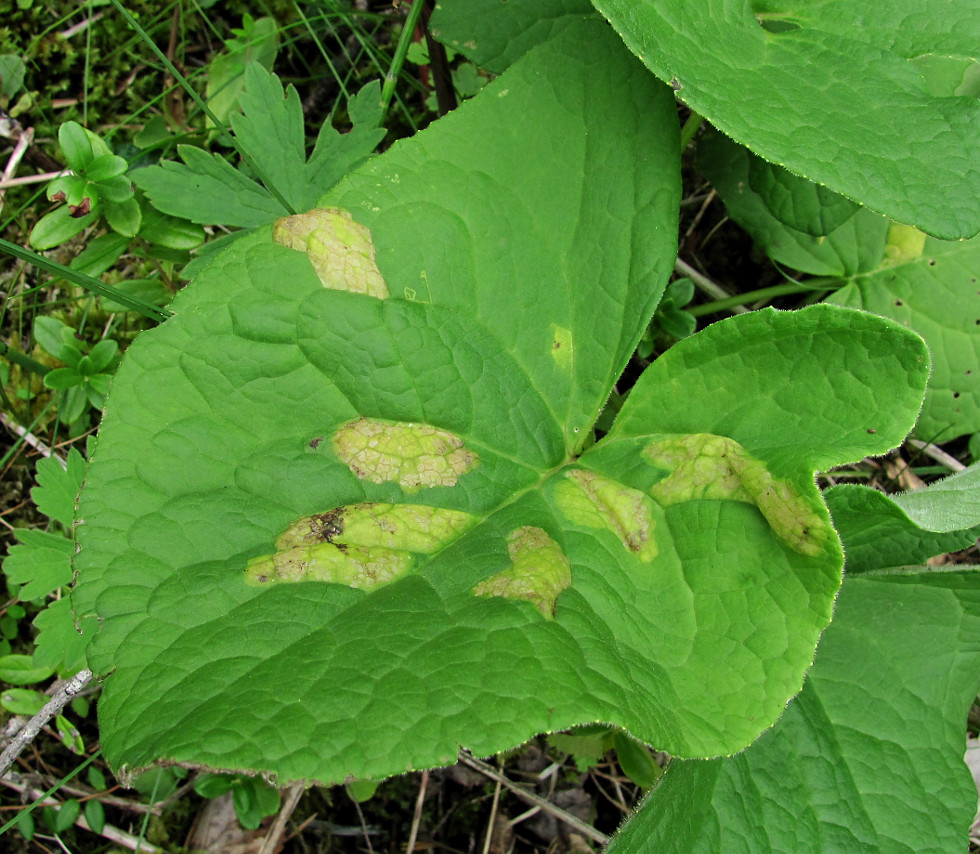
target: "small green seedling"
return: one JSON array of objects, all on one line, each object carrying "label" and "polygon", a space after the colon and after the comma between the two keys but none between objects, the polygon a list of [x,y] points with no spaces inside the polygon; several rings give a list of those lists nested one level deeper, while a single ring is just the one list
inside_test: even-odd
[{"label": "small green seedling", "polygon": [[75,422],[91,407],[101,411],[118,359],[118,343],[112,339],[104,339],[91,346],[77,337],[72,329],[62,322],[49,316],[38,316],[34,330],[36,341],[41,348],[65,366],[52,369],[44,375],[44,383],[47,388],[60,392],[58,409],[61,420],[69,425]]},{"label": "small green seedling", "polygon": [[63,123],[59,131],[59,142],[64,159],[71,172],[53,180],[46,190],[49,200],[65,203],[38,221],[31,234],[31,244],[38,249],[47,249],[65,242],[103,216],[110,227],[119,234],[132,237],[140,230],[141,209],[134,197],[134,187],[126,175],[129,165],[124,158],[114,154],[106,142],[74,121]]},{"label": "small green seedling", "polygon": [[195,780],[194,787],[196,794],[206,798],[217,798],[231,791],[235,813],[242,827],[255,830],[264,818],[277,812],[280,806],[280,798],[278,790],[259,778],[239,774],[235,775],[223,774],[203,774]]}]

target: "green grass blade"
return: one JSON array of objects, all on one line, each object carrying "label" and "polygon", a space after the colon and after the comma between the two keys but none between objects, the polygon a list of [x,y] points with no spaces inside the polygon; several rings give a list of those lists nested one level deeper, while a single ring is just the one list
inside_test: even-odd
[{"label": "green grass blade", "polygon": [[126,306],[155,321],[161,322],[173,314],[165,309],[160,308],[136,296],[131,295],[105,284],[96,278],[88,276],[0,237],[0,249],[17,258],[49,272],[91,292]]}]

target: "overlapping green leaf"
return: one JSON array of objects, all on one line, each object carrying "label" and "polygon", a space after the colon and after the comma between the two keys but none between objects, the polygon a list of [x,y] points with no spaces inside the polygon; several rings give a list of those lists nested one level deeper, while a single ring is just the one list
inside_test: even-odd
[{"label": "overlapping green leaf", "polygon": [[971,237],[980,229],[980,103],[974,97],[933,94],[912,59],[922,54],[974,56],[979,13],[972,0],[944,3],[942,15],[916,11],[915,3],[751,3],[747,0],[728,0],[707,4],[675,0],[594,0],[594,5],[609,18],[630,49],[661,79],[671,82],[681,99],[721,130],[762,157],[897,220],[944,238]]},{"label": "overlapping green leaf", "polygon": [[877,269],[853,278],[828,298],[829,302],[857,307],[895,319],[913,329],[926,339],[933,356],[933,370],[922,414],[916,428],[919,435],[930,441],[947,441],[957,436],[980,430],[980,395],[977,390],[980,373],[980,238],[955,242],[939,241],[908,230],[892,227],[885,257]]},{"label": "overlapping green leaf", "polygon": [[773,260],[797,270],[820,276],[844,277],[871,271],[878,266],[883,258],[889,224],[889,220],[864,208],[826,235],[814,236],[793,228],[775,217],[763,198],[753,189],[749,178],[752,160],[757,156],[720,133],[710,129],[699,138],[697,153],[698,166],[720,195],[730,217],[743,227]]},{"label": "overlapping green leaf", "polygon": [[[903,499],[911,499],[910,504],[918,502],[923,505],[946,503],[939,486],[902,496],[888,496],[878,491],[854,485],[841,485],[826,491],[825,496],[837,529],[847,548],[847,571],[850,576],[871,571],[924,563],[933,556],[967,548],[974,543],[979,532],[972,527],[980,522],[980,513],[970,512],[969,506],[956,513],[961,523],[951,528],[943,524],[923,524],[921,518],[917,523],[902,506]],[[933,509],[926,512],[928,516],[940,516],[948,520],[951,514]]]},{"label": "overlapping green leaf", "polygon": [[944,533],[964,530],[980,523],[980,464],[975,463],[962,471],[949,476],[925,489],[894,496],[893,500],[923,529]]},{"label": "overlapping green leaf", "polygon": [[[960,572],[935,572],[923,567],[871,578],[851,575],[851,554],[858,556],[857,571],[892,566],[901,545],[908,546],[905,562],[914,562],[938,544],[937,536],[928,534],[920,545],[908,533],[915,526],[885,496],[860,486],[834,489],[831,504],[847,550],[849,574],[804,688],[775,727],[739,756],[705,762],[674,761],[657,789],[609,848],[609,853],[722,851],[785,852],[945,852],[963,849],[976,808],[976,787],[963,761],[963,724],[980,682],[980,571],[972,567]],[[870,524],[885,550],[876,554],[864,528]],[[888,547],[883,535],[898,532],[902,538],[898,549]]]},{"label": "overlapping green leaf", "polygon": [[698,162],[721,196],[731,217],[744,227],[773,260],[813,275],[833,277],[824,285],[836,289],[827,301],[864,309],[901,322],[922,335],[930,346],[934,367],[917,433],[930,440],[945,440],[980,429],[980,397],[976,394],[980,365],[980,313],[976,309],[980,263],[980,239],[952,242],[936,240],[863,209],[825,236],[815,237],[785,225],[772,214],[763,198],[752,189],[750,177],[752,154],[716,132],[705,135],[698,147]]},{"label": "overlapping green leaf", "polygon": [[785,225],[808,234],[818,236],[826,235],[844,223],[859,210],[860,205],[819,185],[793,174],[784,168],[752,155],[749,159],[749,182],[752,190],[763,198],[769,211]]},{"label": "overlapping green leaf", "polygon": [[[122,772],[160,759],[274,772],[284,779],[374,777],[453,760],[460,744],[487,755],[537,732],[605,719],[678,753],[707,755],[739,749],[771,723],[800,684],[840,582],[841,551],[813,482],[813,469],[883,451],[901,439],[915,417],[929,365],[921,340],[897,325],[851,310],[821,305],[799,315],[769,312],[720,324],[676,346],[638,383],[610,436],[578,458],[601,407],[648,321],[673,264],[678,200],[678,135],[673,100],[601,24],[585,20],[527,55],[462,109],[350,175],[322,202],[328,210],[241,238],[174,301],[175,318],[135,342],[117,376],[80,507],[77,605],[83,622],[99,623],[89,663],[108,678],[100,706],[103,748]],[[412,571],[368,592],[343,583],[267,583],[285,533],[320,525],[317,546],[348,569],[352,516],[358,514],[371,536],[399,534],[401,512],[458,530],[431,546],[431,529],[412,529]],[[882,387],[890,389],[887,405],[870,424],[867,406]],[[778,395],[760,375],[763,370],[790,378]],[[380,462],[370,441],[399,450]],[[520,578],[532,587],[520,602]]]},{"label": "overlapping green leaf", "polygon": [[[968,491],[975,473],[973,469],[913,493],[890,497],[861,486],[831,488],[826,497],[846,548],[848,580],[805,687],[773,730],[738,757],[706,763],[675,762],[658,790],[609,851],[685,851],[745,849],[755,851],[949,851],[961,847],[975,806],[976,791],[962,763],[962,722],[976,688],[980,578],[976,570],[948,573],[910,567],[945,549],[957,549],[973,540],[977,530],[957,530],[950,515],[953,494],[967,499],[956,517],[961,528],[980,524],[980,514]],[[917,507],[922,529],[900,508],[899,503]],[[862,581],[852,576],[891,568],[893,573]]]},{"label": "overlapping green leaf", "polygon": [[[246,90],[239,97],[245,115],[234,115],[231,121],[239,143],[279,193],[297,211],[307,210],[346,173],[366,159],[382,139],[385,132],[378,127],[380,111],[367,109],[365,102],[379,99],[378,83],[370,85],[351,100],[351,115],[357,120],[351,132],[342,135],[328,122],[322,124],[315,147],[307,163],[302,109],[296,89],[290,85],[285,92],[278,78],[253,61],[245,70]],[[265,224],[288,213],[270,191],[219,156],[190,146],[177,146],[183,163],[169,161],[134,171],[131,176],[159,211],[196,222],[249,228]]]},{"label": "overlapping green leaf", "polygon": [[495,0],[445,0],[437,4],[430,22],[431,34],[485,69],[500,73],[531,48],[556,36],[567,23],[595,13],[590,0],[509,0],[505,3]]}]

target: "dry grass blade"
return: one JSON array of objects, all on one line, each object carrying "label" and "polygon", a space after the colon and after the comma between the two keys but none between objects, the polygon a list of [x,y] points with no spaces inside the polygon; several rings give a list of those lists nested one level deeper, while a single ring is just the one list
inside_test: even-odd
[{"label": "dry grass blade", "polygon": [[541,797],[525,790],[488,764],[479,760],[462,750],[459,755],[460,762],[492,779],[512,791],[516,796],[529,803],[539,807],[593,841],[603,845],[607,844],[609,840],[608,836],[564,810]]}]

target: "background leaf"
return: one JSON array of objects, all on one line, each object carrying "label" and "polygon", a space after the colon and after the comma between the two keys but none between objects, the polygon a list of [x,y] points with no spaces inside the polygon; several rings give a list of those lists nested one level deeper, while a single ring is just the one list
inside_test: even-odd
[{"label": "background leaf", "polygon": [[33,661],[36,666],[50,668],[64,674],[73,674],[86,666],[85,648],[92,637],[92,626],[85,626],[82,632],[77,628],[69,597],[65,597],[52,602],[34,618],[33,624],[38,633],[36,637]]},{"label": "background leaf", "polygon": [[980,430],[980,398],[976,393],[978,372],[980,368],[980,309],[977,298],[980,267],[980,238],[954,242],[924,238],[918,251],[891,259],[887,255],[877,269],[857,277],[828,297],[829,302],[857,307],[898,320],[921,334],[930,346],[933,358],[933,370],[922,414],[917,425],[917,434],[929,441],[947,441],[957,436]]},{"label": "background leaf", "polygon": [[[980,28],[976,4],[969,0],[952,0],[941,15],[917,15],[914,27],[908,23],[907,4],[896,1],[884,5],[896,13],[864,15],[866,4],[845,4],[800,3],[763,14],[746,0],[732,0],[719,7],[676,0],[595,0],[595,6],[608,18],[630,48],[660,79],[673,83],[679,98],[725,133],[766,159],[900,221],[945,238],[971,237],[980,229],[980,102],[970,97],[936,97],[930,93],[910,59],[923,53],[957,54]],[[769,109],[744,110],[746,104],[769,105]],[[974,56],[975,46],[962,55]]]},{"label": "background leaf", "polygon": [[75,499],[82,483],[85,469],[85,460],[76,448],[71,448],[68,453],[64,468],[58,459],[50,457],[38,461],[36,468],[37,486],[31,490],[31,497],[40,512],[69,529],[73,522]]},{"label": "background leaf", "polygon": [[924,489],[893,496],[892,500],[900,507],[923,529],[940,532],[955,532],[970,528],[980,522],[980,463],[975,463],[964,470],[943,479]]},{"label": "background leaf", "polygon": [[231,227],[249,228],[267,223],[288,212],[261,185],[242,174],[222,158],[191,146],[180,145],[177,152],[185,164],[167,161],[159,165],[142,168],[129,173],[133,182],[146,193],[154,207],[166,214],[203,224],[222,223]]},{"label": "background leaf", "polygon": [[595,13],[589,0],[509,0],[505,4],[495,0],[444,0],[436,6],[431,19],[430,27],[432,35],[483,68],[499,73],[503,71],[531,48],[555,37],[567,23]]},{"label": "background leaf", "polygon": [[909,575],[903,578],[847,578],[803,692],[791,703],[779,723],[739,756],[705,762],[673,762],[659,786],[609,847],[609,853],[644,851],[677,852],[747,850],[762,852],[890,851],[923,854],[961,850],[976,809],[976,787],[963,761],[963,724],[978,687],[980,600],[975,572]]},{"label": "background leaf", "polygon": [[[902,496],[888,496],[873,489],[854,485],[840,485],[826,491],[825,496],[837,529],[847,546],[847,573],[852,575],[888,568],[924,563],[930,558],[943,553],[967,548],[975,541],[978,532],[970,527],[947,530],[931,528],[927,525],[921,527],[904,511],[899,503]],[[920,492],[928,494],[936,485]]]},{"label": "background leaf", "polygon": [[916,433],[930,441],[943,441],[980,429],[980,403],[975,393],[977,365],[980,361],[980,312],[976,311],[977,271],[980,266],[980,238],[962,241],[939,241],[862,209],[824,237],[815,237],[796,230],[779,221],[751,186],[749,175],[751,153],[716,133],[705,134],[698,147],[698,161],[723,199],[732,218],[745,228],[773,260],[804,272],[833,278],[822,284],[835,289],[826,301],[856,307],[899,321],[926,338],[933,358],[933,372]]},{"label": "background leaf", "polygon": [[23,529],[16,532],[19,544],[12,547],[3,563],[4,573],[11,582],[24,585],[20,592],[21,599],[30,600],[42,597],[70,583],[72,579],[71,559],[73,552],[73,545],[70,539],[61,534],[54,534],[32,529]]},{"label": "background leaf", "polygon": [[732,219],[744,228],[772,259],[791,268],[820,276],[848,276],[873,270],[882,261],[889,225],[888,219],[863,208],[825,236],[816,237],[793,228],[778,220],[769,209],[765,199],[752,189],[749,174],[752,152],[709,127],[699,138],[697,149],[698,166],[721,196]]},{"label": "background leaf", "polygon": [[[377,125],[379,109],[354,111],[359,120],[351,131],[342,135],[327,121],[321,127],[315,147],[307,164],[302,109],[295,88],[291,85],[284,91],[278,77],[255,61],[245,69],[246,90],[239,96],[244,113],[231,118],[235,134],[243,149],[282,196],[299,212],[308,209],[345,174],[365,160],[386,135]],[[168,161],[133,171],[132,178],[159,211],[202,224],[216,223],[247,228],[268,223],[287,212],[267,189],[229,164],[224,158],[190,146],[177,146],[184,165]],[[366,88],[367,98],[376,87]]]}]

